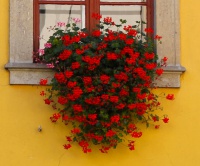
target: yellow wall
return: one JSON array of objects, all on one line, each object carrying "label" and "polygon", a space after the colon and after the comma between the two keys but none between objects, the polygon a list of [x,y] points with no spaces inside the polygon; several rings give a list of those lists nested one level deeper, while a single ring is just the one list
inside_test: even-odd
[{"label": "yellow wall", "polygon": [[[53,112],[50,107],[44,105],[39,93],[44,88],[35,86],[21,86],[9,85],[9,72],[4,69],[4,65],[8,62],[8,46],[9,42],[8,35],[8,1],[4,0],[0,0],[0,92],[0,166],[64,166],[68,165],[79,166],[127,166],[131,165],[142,166],[200,166],[200,74],[200,20],[200,0],[194,0],[190,1],[186,0],[181,0],[181,63],[187,69],[186,73],[182,76],[181,81],[182,85],[180,89],[160,89],[159,92],[174,93],[176,98],[173,102],[165,101],[162,103],[165,109],[165,113],[169,115],[170,119],[170,123],[166,125],[162,125],[159,130],[149,129],[144,131],[143,137],[136,142],[136,151],[131,151],[120,145],[117,150],[112,150],[107,154],[101,154],[96,148],[95,153],[87,154],[83,154],[79,147],[74,147],[68,151],[64,150],[62,146],[65,142],[65,133],[67,133],[66,127],[59,123],[56,125],[50,122],[49,117]],[[44,130],[40,133],[36,130],[40,124]]]}]

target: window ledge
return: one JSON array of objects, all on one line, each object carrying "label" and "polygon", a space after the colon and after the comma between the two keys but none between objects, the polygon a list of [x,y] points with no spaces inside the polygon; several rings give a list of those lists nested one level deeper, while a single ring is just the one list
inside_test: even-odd
[{"label": "window ledge", "polygon": [[5,65],[5,69],[8,69],[10,72],[10,84],[16,84],[33,85],[38,85],[40,81],[41,78],[45,78],[50,79],[53,77],[54,73],[52,69],[45,67],[47,66],[43,64],[29,63],[9,63]]},{"label": "window ledge", "polygon": [[[9,63],[5,65],[5,69],[8,69],[10,72],[10,84],[15,84],[34,85],[38,85],[40,80],[40,78],[45,78],[50,79],[52,78],[54,74],[53,70],[46,67],[47,66],[43,64],[25,63]],[[177,88],[180,87],[180,75],[184,72],[186,71],[184,67],[180,66],[168,66],[164,68],[164,74],[155,81],[155,85],[159,87],[173,87]]]},{"label": "window ledge", "polygon": [[186,71],[185,67],[179,66],[168,66],[163,68],[164,70],[164,71],[163,75],[158,78],[154,83],[155,83],[155,86],[160,87],[164,87],[177,88],[181,87],[180,78],[181,74],[185,72]]}]

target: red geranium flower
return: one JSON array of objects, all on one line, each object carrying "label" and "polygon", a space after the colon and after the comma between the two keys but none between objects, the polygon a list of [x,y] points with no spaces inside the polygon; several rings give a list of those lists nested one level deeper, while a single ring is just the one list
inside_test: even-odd
[{"label": "red geranium flower", "polygon": [[58,103],[60,103],[62,105],[66,104],[68,102],[67,98],[63,96],[59,96],[58,99]]},{"label": "red geranium flower", "polygon": [[48,81],[47,79],[41,79],[39,84],[42,85],[46,85]]},{"label": "red geranium flower", "polygon": [[66,138],[68,142],[71,142],[72,141],[71,137],[67,136]]},{"label": "red geranium flower", "polygon": [[59,59],[64,60],[68,59],[71,55],[72,53],[72,51],[70,50],[65,50],[59,55]]},{"label": "red geranium flower", "polygon": [[136,104],[129,104],[127,107],[131,110],[135,109],[136,108]]},{"label": "red geranium flower", "polygon": [[134,131],[135,132],[132,132],[131,136],[135,138],[138,138],[142,136],[142,132],[138,132]]},{"label": "red geranium flower", "polygon": [[134,40],[132,39],[128,39],[124,42],[127,42],[125,43],[129,45],[133,44]]},{"label": "red geranium flower", "polygon": [[101,95],[101,98],[104,100],[108,100],[109,99],[109,95],[105,94]]},{"label": "red geranium flower", "polygon": [[52,103],[50,102],[54,102],[52,100],[48,99],[44,99],[45,103],[45,104],[50,105]]},{"label": "red geranium flower", "polygon": [[156,70],[156,74],[159,76],[163,74],[163,69],[161,68],[157,69]]},{"label": "red geranium flower", "polygon": [[67,78],[71,78],[69,77],[73,76],[73,72],[68,70],[64,72],[66,73],[65,74]]},{"label": "red geranium flower", "polygon": [[40,94],[41,96],[45,96],[47,94],[43,91],[41,91]]},{"label": "red geranium flower", "polygon": [[88,118],[93,121],[97,119],[97,114],[90,114],[89,113]]},{"label": "red geranium flower", "polygon": [[65,75],[62,73],[55,73],[54,78],[56,78],[56,80],[60,83],[65,83],[66,81]]},{"label": "red geranium flower", "polygon": [[90,85],[92,82],[92,78],[90,77],[83,77],[83,81],[85,85]]},{"label": "red geranium flower", "polygon": [[102,17],[103,16],[97,13],[92,13],[92,17],[98,20],[100,20]]},{"label": "red geranium flower", "polygon": [[124,108],[125,106],[125,104],[121,103],[115,107],[120,110]]},{"label": "red geranium flower", "polygon": [[108,130],[106,134],[106,137],[112,137],[117,133],[112,130]]},{"label": "red geranium flower", "polygon": [[63,145],[65,149],[67,149],[71,148],[71,144],[67,144]]},{"label": "red geranium flower", "polygon": [[163,37],[162,36],[156,35],[154,38],[154,39],[159,40]]},{"label": "red geranium flower", "polygon": [[92,35],[96,37],[99,37],[101,35],[101,31],[100,30],[96,30],[92,32]]},{"label": "red geranium flower", "polygon": [[164,123],[168,123],[169,119],[170,118],[164,117],[163,120]]},{"label": "red geranium flower", "polygon": [[83,110],[82,105],[78,104],[74,104],[73,107],[74,111],[77,112],[82,112]]},{"label": "red geranium flower", "polygon": [[115,123],[113,122],[118,123],[120,119],[120,116],[119,115],[115,115],[110,118],[111,123]]},{"label": "red geranium flower", "polygon": [[71,133],[76,134],[80,133],[82,131],[78,128],[73,128],[75,129],[71,130]]},{"label": "red geranium flower", "polygon": [[68,88],[72,88],[76,86],[77,84],[77,82],[69,81],[67,84],[67,85]]},{"label": "red geranium flower", "polygon": [[146,52],[144,55],[147,60],[150,60],[154,58],[155,56],[155,54],[154,53],[150,53]]},{"label": "red geranium flower", "polygon": [[65,115],[62,117],[63,122],[64,121],[69,120],[69,116]]},{"label": "red geranium flower", "polygon": [[80,67],[80,63],[78,62],[73,62],[71,67],[72,69],[73,70],[78,69]]},{"label": "red geranium flower", "polygon": [[166,99],[170,100],[174,100],[175,98],[174,99],[174,94],[168,94],[166,97]]},{"label": "red geranium flower", "polygon": [[110,79],[110,77],[104,74],[105,75],[101,75],[100,77],[100,81],[101,80],[103,84],[108,84],[108,83]]},{"label": "red geranium flower", "polygon": [[110,96],[110,101],[114,103],[117,103],[119,101],[119,97],[117,96]]},{"label": "red geranium flower", "polygon": [[110,60],[116,60],[118,57],[119,56],[115,53],[108,52],[107,55],[107,59]]}]

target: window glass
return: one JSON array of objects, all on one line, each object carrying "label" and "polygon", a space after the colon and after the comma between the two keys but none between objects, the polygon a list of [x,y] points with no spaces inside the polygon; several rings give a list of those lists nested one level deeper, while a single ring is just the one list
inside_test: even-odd
[{"label": "window glass", "polygon": [[50,35],[52,35],[53,31],[54,30],[51,30],[55,25],[60,26],[64,29],[65,29],[65,25],[71,21],[72,21],[73,18],[77,18],[77,19],[82,21],[77,24],[80,28],[86,27],[85,26],[85,6],[83,5],[58,5],[47,4],[43,5],[40,5],[40,38],[42,38],[40,41],[40,48],[42,48],[44,47],[44,43],[48,40]]},{"label": "window glass", "polygon": [[146,2],[146,0],[123,0],[125,1],[121,0],[101,0],[101,2]]},{"label": "window glass", "polygon": [[38,0],[41,1],[86,1],[84,0]]},{"label": "window glass", "polygon": [[[133,5],[127,6],[108,6],[104,5],[100,7],[101,13],[103,18],[106,17],[112,17],[112,19],[116,24],[120,24],[120,19],[126,19],[127,21],[126,25],[135,25],[137,24],[136,21],[142,21],[146,22],[146,7],[144,6]],[[145,25],[139,27],[145,28],[144,26]]]}]

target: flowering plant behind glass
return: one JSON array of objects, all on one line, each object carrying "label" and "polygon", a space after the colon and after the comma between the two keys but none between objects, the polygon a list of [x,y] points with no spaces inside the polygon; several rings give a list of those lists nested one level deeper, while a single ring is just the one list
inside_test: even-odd
[{"label": "flowering plant behind glass", "polygon": [[[151,91],[153,87],[153,81],[163,73],[162,67],[166,65],[167,57],[158,62],[158,56],[155,52],[154,40],[160,40],[160,36],[156,35],[155,38],[151,38],[153,32],[151,29],[147,29],[143,32],[139,29],[139,25],[124,25],[127,21],[121,19],[119,25],[115,24],[110,17],[106,17],[97,25],[97,29],[90,33],[85,29],[80,29],[77,25],[77,20],[67,25],[63,30],[59,27],[54,29],[54,34],[49,38],[42,55],[40,55],[38,61],[45,63],[55,71],[54,77],[51,81],[51,88],[45,92],[41,92],[41,95],[46,97],[44,100],[46,104],[50,105],[58,111],[49,118],[54,123],[61,119],[66,125],[71,123],[72,127],[70,133],[66,138],[68,143],[64,145],[64,149],[68,149],[72,146],[72,142],[77,142],[82,149],[84,153],[92,152],[90,144],[99,145],[101,153],[106,153],[111,148],[116,148],[119,143],[123,142],[127,142],[127,146],[130,150],[134,150],[134,139],[143,136],[137,124],[145,122],[146,126],[152,125],[156,128],[159,128],[158,120],[162,119],[165,124],[169,120],[167,115],[160,117],[154,112],[162,109],[158,100],[158,96]],[[47,85],[47,79],[41,79],[40,84]],[[101,16],[97,14],[93,14],[94,19],[100,20]],[[170,97],[167,99],[174,99],[172,94]],[[117,30],[111,30],[114,26]]]}]

